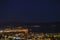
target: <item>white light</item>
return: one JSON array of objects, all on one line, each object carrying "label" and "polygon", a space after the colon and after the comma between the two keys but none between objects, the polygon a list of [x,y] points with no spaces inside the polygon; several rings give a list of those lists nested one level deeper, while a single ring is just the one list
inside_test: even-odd
[{"label": "white light", "polygon": [[41,27],[39,25],[35,25],[32,27]]},{"label": "white light", "polygon": [[56,25],[52,25],[52,27],[56,27]]},{"label": "white light", "polygon": [[4,31],[0,30],[0,33]]}]

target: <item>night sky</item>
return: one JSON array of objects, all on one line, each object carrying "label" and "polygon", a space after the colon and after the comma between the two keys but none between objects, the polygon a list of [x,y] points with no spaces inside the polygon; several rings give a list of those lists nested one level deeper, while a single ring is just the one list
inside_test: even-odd
[{"label": "night sky", "polygon": [[60,11],[60,7],[59,3],[60,5],[59,0],[0,0],[0,22],[14,21],[18,22],[16,21],[21,22],[53,22],[60,21],[60,13],[59,15]]}]

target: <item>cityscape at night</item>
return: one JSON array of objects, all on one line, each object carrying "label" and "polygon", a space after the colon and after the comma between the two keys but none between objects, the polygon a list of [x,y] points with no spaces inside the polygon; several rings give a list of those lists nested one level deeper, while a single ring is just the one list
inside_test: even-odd
[{"label": "cityscape at night", "polygon": [[[0,27],[1,25],[0,32],[0,40],[60,40],[60,28],[59,27],[60,23],[58,22],[54,22],[52,23],[13,23],[15,24],[11,23],[1,23],[1,24]],[[13,27],[12,28],[12,26],[13,26]],[[58,27],[57,28],[57,26],[58,26]]]},{"label": "cityscape at night", "polygon": [[0,40],[60,40],[60,0],[0,0]]}]

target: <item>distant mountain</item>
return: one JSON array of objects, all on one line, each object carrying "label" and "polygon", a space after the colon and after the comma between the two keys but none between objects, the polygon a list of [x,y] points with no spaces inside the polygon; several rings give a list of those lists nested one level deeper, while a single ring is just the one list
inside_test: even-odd
[{"label": "distant mountain", "polygon": [[18,22],[14,21],[16,22],[10,21],[6,22],[0,22],[0,26],[2,24],[8,24],[6,25],[11,24],[33,24],[31,25],[38,24],[36,25],[45,24],[60,24],[60,22],[20,22],[16,21]]}]

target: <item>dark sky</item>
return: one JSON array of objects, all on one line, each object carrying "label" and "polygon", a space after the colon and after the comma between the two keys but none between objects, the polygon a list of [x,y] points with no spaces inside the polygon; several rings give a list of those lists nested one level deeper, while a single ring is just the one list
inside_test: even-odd
[{"label": "dark sky", "polygon": [[22,22],[20,21],[27,22],[55,22],[53,21],[57,22],[55,21],[60,21],[60,13],[59,15],[60,11],[60,7],[59,3],[60,5],[59,0],[0,0],[0,22],[14,21],[18,21]]}]

